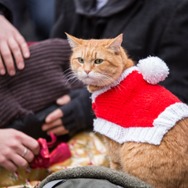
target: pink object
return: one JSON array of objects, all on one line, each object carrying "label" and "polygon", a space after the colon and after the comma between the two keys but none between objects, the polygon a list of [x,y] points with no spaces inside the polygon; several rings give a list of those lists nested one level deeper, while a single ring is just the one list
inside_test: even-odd
[{"label": "pink object", "polygon": [[58,144],[58,145],[50,154],[49,152],[49,148],[53,147],[53,145],[55,145],[57,141],[56,135],[52,134],[50,135],[52,140],[51,142],[47,142],[46,139],[40,138],[39,137],[38,142],[40,146],[40,151],[39,153],[30,164],[31,168],[47,168],[52,165],[57,163],[62,162],[71,157],[71,153],[69,147],[67,143],[62,143]]},{"label": "pink object", "polygon": [[39,42],[34,41],[30,41],[26,43],[29,45],[27,46],[30,46]]},{"label": "pink object", "polygon": [[71,157],[71,153],[69,147],[67,143],[62,143],[58,145],[50,154],[50,166],[56,163],[62,162]]},{"label": "pink object", "polygon": [[49,151],[48,147],[47,142],[45,139],[41,138],[40,139],[39,137],[38,142],[40,146],[40,150],[39,155],[36,156],[30,165],[33,168],[47,168],[49,167],[50,157]]}]

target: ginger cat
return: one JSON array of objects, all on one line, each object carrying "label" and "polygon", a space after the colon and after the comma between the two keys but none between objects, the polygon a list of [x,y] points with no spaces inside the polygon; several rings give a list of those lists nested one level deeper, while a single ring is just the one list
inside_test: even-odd
[{"label": "ginger cat", "polygon": [[94,40],[96,39],[87,40],[79,39],[67,34],[68,39],[73,51],[70,61],[72,70],[76,77],[84,83],[92,94],[92,105],[97,118],[94,122],[94,130],[104,136],[106,145],[108,149],[111,168],[127,172],[139,178],[157,188],[188,188],[188,106],[180,101],[180,100],[163,87],[157,84],[160,81],[164,80],[167,75],[168,69],[166,65],[163,61],[156,57],[154,58],[150,57],[142,61],[135,67],[133,60],[129,59],[125,51],[121,46],[123,38],[122,34],[112,39]]}]

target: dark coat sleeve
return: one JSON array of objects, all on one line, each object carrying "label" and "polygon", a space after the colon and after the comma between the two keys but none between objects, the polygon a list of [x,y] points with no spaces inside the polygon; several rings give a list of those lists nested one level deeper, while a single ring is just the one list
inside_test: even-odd
[{"label": "dark coat sleeve", "polygon": [[13,20],[13,15],[12,13],[15,8],[15,2],[17,1],[5,0],[0,0],[0,13],[3,14],[11,23]]},{"label": "dark coat sleeve", "polygon": [[0,14],[3,14],[11,23],[15,24],[16,22],[16,17],[18,13],[18,11],[20,11],[22,6],[24,5],[23,2],[24,1],[18,0],[0,0]]}]

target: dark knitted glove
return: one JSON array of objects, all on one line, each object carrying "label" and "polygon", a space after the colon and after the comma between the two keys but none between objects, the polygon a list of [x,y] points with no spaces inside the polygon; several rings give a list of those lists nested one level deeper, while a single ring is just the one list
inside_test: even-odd
[{"label": "dark knitted glove", "polygon": [[23,118],[21,119],[16,120],[9,125],[8,128],[14,128],[23,132],[37,139],[41,137],[48,139],[50,137],[45,133],[47,132],[42,131],[41,126],[43,125],[48,114],[59,108],[62,110],[64,115],[62,119],[63,123],[65,127],[69,132],[69,136],[72,136],[81,131],[86,130],[92,129],[93,120],[95,116],[94,115],[91,108],[91,104],[90,93],[85,89],[87,88],[83,88],[79,89],[74,89],[70,92],[71,102],[67,104],[60,107],[58,105],[54,104],[40,111],[35,114],[29,114]]},{"label": "dark knitted glove", "polygon": [[91,104],[90,94],[85,87],[80,89],[75,89],[70,92],[71,102],[67,104],[60,107],[61,111],[62,110],[64,115],[62,119],[63,123],[65,127],[69,132],[70,136],[72,136],[78,132],[88,129],[92,128],[94,115],[92,111]]},{"label": "dark knitted glove", "polygon": [[50,139],[49,135],[44,131],[43,132],[41,126],[45,123],[45,119],[48,115],[50,113],[59,108],[59,106],[54,104],[50,106],[36,113],[37,114],[31,113],[21,118],[15,120],[6,127],[9,128],[13,128],[22,132],[36,139],[41,138],[39,137],[43,138]]}]

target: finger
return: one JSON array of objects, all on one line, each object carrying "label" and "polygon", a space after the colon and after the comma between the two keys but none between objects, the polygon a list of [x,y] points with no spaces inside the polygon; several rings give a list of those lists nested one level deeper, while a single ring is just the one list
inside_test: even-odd
[{"label": "finger", "polygon": [[48,134],[52,133],[59,136],[60,135],[68,134],[68,130],[67,130],[62,126],[58,126],[53,129],[47,132]]},{"label": "finger", "polygon": [[42,127],[43,132],[44,131],[47,131],[57,126],[61,126],[62,124],[62,120],[60,119],[58,119],[48,124],[44,124]]},{"label": "finger", "polygon": [[25,160],[22,156],[18,155],[14,155],[13,159],[12,157],[12,161],[17,167],[26,168],[28,165],[28,161],[27,163],[26,158]]},{"label": "finger", "polygon": [[24,157],[28,163],[32,162],[34,158],[35,157],[33,153],[28,149],[28,151],[26,155]]},{"label": "finger", "polygon": [[20,69],[20,70],[24,68],[24,61],[23,59],[21,50],[18,44],[17,45],[17,41],[15,41],[15,39],[11,37],[8,41],[9,41],[9,46],[12,51],[12,53],[15,59],[15,63],[16,63],[18,69]]},{"label": "finger", "polygon": [[58,101],[56,101],[58,105],[63,105],[68,103],[72,100],[71,99],[69,95],[65,95],[63,96],[58,99],[56,100]]},{"label": "finger", "polygon": [[36,140],[31,137],[24,134],[23,134],[21,138],[21,140],[22,144],[32,152],[33,152],[34,155],[37,155],[38,154],[40,150],[39,143],[36,141],[38,140]]},{"label": "finger", "polygon": [[63,116],[63,112],[59,109],[57,109],[51,113],[46,117],[45,122],[48,123],[52,122],[62,117]]},{"label": "finger", "polygon": [[31,152],[33,151],[31,151],[27,148],[23,146],[20,150],[19,155],[23,158],[28,162],[31,162],[34,158],[34,154]]},{"label": "finger", "polygon": [[2,59],[0,55],[0,73],[1,75],[5,75],[6,73],[6,72]]},{"label": "finger", "polygon": [[23,39],[23,35],[22,37],[17,31],[15,35],[16,40],[18,43],[21,49],[22,53],[24,57],[25,58],[29,58],[30,57],[30,53],[29,48],[24,38]]},{"label": "finger", "polygon": [[17,166],[11,161],[7,161],[3,163],[0,165],[9,171],[14,172],[17,170]]},{"label": "finger", "polygon": [[3,59],[6,67],[9,74],[10,75],[12,76],[15,75],[15,71],[14,62],[12,56],[12,55],[8,46],[6,42],[5,41],[1,43],[0,49],[2,56]]}]

